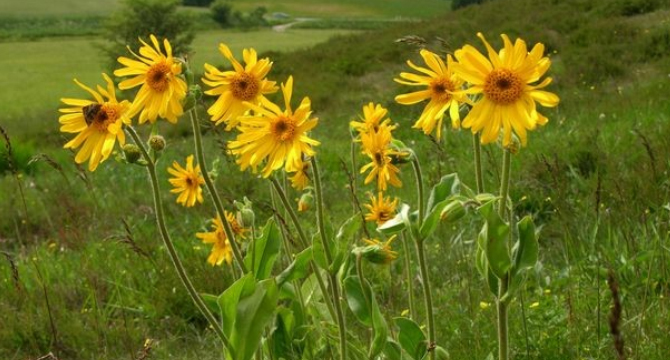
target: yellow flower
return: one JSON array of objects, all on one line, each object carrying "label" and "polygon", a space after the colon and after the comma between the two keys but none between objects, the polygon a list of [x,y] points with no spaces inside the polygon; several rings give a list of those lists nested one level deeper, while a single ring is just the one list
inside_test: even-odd
[{"label": "yellow flower", "polygon": [[397,197],[392,202],[390,197],[384,197],[382,192],[379,192],[377,198],[373,195],[370,196],[370,204],[363,205],[370,211],[365,216],[365,221],[375,221],[379,225],[383,224],[394,217],[399,200]]},{"label": "yellow flower", "polygon": [[395,251],[393,251],[390,245],[392,241],[397,237],[394,234],[388,241],[384,242],[377,239],[364,239],[364,241],[367,245],[360,251],[364,258],[369,261],[376,264],[389,264],[398,257],[398,253]]},{"label": "yellow flower", "polygon": [[269,102],[263,103],[262,106],[245,102],[255,113],[251,116],[243,117],[238,128],[240,133],[235,140],[230,142],[228,146],[232,154],[238,156],[237,161],[243,171],[250,166],[255,170],[261,162],[266,161],[262,174],[265,178],[283,166],[287,172],[294,172],[300,169],[302,162],[303,156],[313,156],[316,152],[311,148],[321,143],[308,137],[306,133],[315,127],[318,120],[311,117],[311,102],[306,96],[294,113],[290,105],[292,93],[293,78],[289,77],[286,83],[281,85],[286,109],[282,111],[276,104]]},{"label": "yellow flower", "polygon": [[309,183],[309,177],[307,173],[310,163],[305,161],[301,160],[295,172],[289,179],[291,182],[292,187],[296,189],[301,191],[305,189]]},{"label": "yellow flower", "polygon": [[68,133],[78,133],[72,140],[65,144],[64,148],[77,148],[84,144],[75,157],[76,163],[82,163],[88,159],[89,163],[88,169],[93,172],[101,161],[105,161],[110,155],[117,140],[122,146],[125,142],[125,137],[122,127],[124,123],[130,126],[131,120],[128,115],[130,106],[129,101],[118,102],[115,95],[115,87],[109,76],[103,73],[102,75],[107,85],[106,89],[98,85],[96,91],[86,86],[75,79],[74,82],[93,96],[93,100],[62,98],[61,101],[69,107],[58,109],[63,114],[58,118],[61,125],[60,131]]},{"label": "yellow flower", "polygon": [[360,173],[362,174],[369,170],[371,170],[364,181],[366,185],[376,178],[379,191],[385,191],[387,188],[387,182],[396,187],[401,187],[402,183],[398,177],[399,170],[392,162],[392,158],[397,152],[390,148],[392,138],[390,129],[379,128],[383,130],[376,132],[364,134],[361,134],[361,139],[363,151],[372,161],[361,168]]},{"label": "yellow flower", "polygon": [[380,105],[371,102],[363,107],[363,115],[362,122],[354,121],[350,121],[350,126],[359,133],[377,132],[380,127],[389,127],[392,131],[397,126],[393,125],[390,125],[391,120],[388,118],[384,119],[389,111]]},{"label": "yellow flower", "polygon": [[477,36],[484,42],[489,55],[488,59],[472,46],[467,45],[455,53],[458,63],[454,64],[454,73],[472,85],[463,93],[472,94],[484,94],[473,107],[462,123],[464,128],[471,128],[473,133],[481,132],[481,142],[484,144],[497,140],[501,129],[503,133],[503,146],[507,147],[512,142],[512,131],[517,135],[524,147],[527,141],[527,130],[534,130],[537,125],[545,125],[548,119],[537,112],[536,102],[545,107],[555,107],[560,100],[555,94],[540,90],[550,84],[552,80],[549,76],[535,86],[531,84],[538,82],[550,67],[550,58],[543,57],[544,45],[537,43],[529,53],[525,42],[518,38],[513,45],[507,36],[503,34],[504,48],[497,52],[491,47],[482,34],[478,32]]},{"label": "yellow flower", "polygon": [[168,168],[168,172],[176,177],[169,179],[169,182],[175,187],[170,191],[179,195],[176,201],[186,207],[191,207],[195,205],[196,201],[202,204],[203,200],[201,184],[204,184],[204,179],[201,174],[200,166],[198,165],[194,167],[193,164],[194,155],[189,155],[186,160],[186,168],[184,168],[175,161],[173,163],[172,168]]},{"label": "yellow flower", "polygon": [[226,131],[236,127],[239,122],[238,117],[244,114],[248,109],[244,102],[248,102],[257,105],[268,101],[263,94],[275,93],[277,89],[275,81],[268,81],[266,77],[272,66],[272,62],[267,57],[258,61],[256,51],[252,49],[243,49],[243,56],[246,66],[242,66],[233,56],[229,48],[223,44],[219,44],[219,52],[232,63],[234,70],[221,72],[213,65],[205,64],[205,76],[201,81],[214,88],[204,92],[209,95],[219,95],[218,99],[208,110],[212,120],[218,125],[222,122],[226,123]]},{"label": "yellow flower", "polygon": [[158,41],[154,35],[150,35],[153,47],[140,39],[143,45],[140,49],[140,55],[132,54],[140,61],[120,56],[118,60],[125,68],[118,69],[113,73],[117,76],[133,76],[132,78],[122,81],[119,85],[119,89],[125,90],[142,85],[134,99],[131,114],[135,114],[141,109],[139,123],[142,124],[148,120],[153,124],[159,116],[175,124],[184,111],[181,102],[185,97],[187,88],[186,83],[180,75],[182,71],[182,64],[172,56],[172,47],[166,38],[162,41],[167,55],[162,54]]},{"label": "yellow flower", "polygon": [[399,103],[405,105],[412,105],[430,99],[413,128],[422,129],[425,134],[430,135],[436,128],[436,139],[441,139],[442,122],[444,115],[448,112],[453,128],[457,129],[460,125],[459,107],[461,103],[468,102],[467,95],[459,92],[464,82],[452,72],[453,60],[450,54],[446,57],[447,64],[436,54],[424,49],[420,53],[428,68],[417,66],[408,60],[407,64],[412,68],[422,74],[402,72],[399,78],[393,79],[397,82],[405,85],[426,87],[426,89],[396,96],[395,100]]},{"label": "yellow flower", "polygon": [[[213,245],[210,255],[207,260],[212,266],[221,264],[224,260],[229,266],[232,262],[233,256],[232,248],[224,230],[223,224],[221,218],[217,216],[217,218],[212,220],[213,222],[213,231],[210,232],[196,233],[196,237],[202,240],[204,243]],[[232,213],[225,211],[225,215],[233,230],[233,232],[241,238],[245,238],[246,229],[242,228],[237,221]]]}]

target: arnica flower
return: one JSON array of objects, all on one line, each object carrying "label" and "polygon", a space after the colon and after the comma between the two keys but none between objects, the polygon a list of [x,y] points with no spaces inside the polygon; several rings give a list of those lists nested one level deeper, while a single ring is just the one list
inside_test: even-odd
[{"label": "arnica flower", "polygon": [[88,170],[94,171],[100,163],[109,157],[117,140],[122,146],[125,142],[125,136],[122,128],[123,124],[130,125],[131,121],[129,115],[130,103],[126,101],[117,102],[113,82],[108,75],[102,74],[107,85],[106,89],[98,85],[97,91],[90,88],[75,79],[74,82],[80,87],[92,95],[93,100],[62,98],[61,101],[69,107],[58,109],[63,114],[58,118],[61,125],[60,131],[70,133],[78,133],[72,140],[65,144],[64,148],[77,148],[83,144],[75,157],[76,163],[84,163],[88,158],[89,162]]},{"label": "arnica flower", "polygon": [[391,130],[387,128],[380,128],[380,132],[374,132],[365,134],[361,134],[361,141],[364,154],[370,158],[371,162],[365,165],[360,170],[361,175],[370,169],[370,172],[364,181],[366,185],[377,178],[377,185],[379,190],[386,191],[388,183],[396,187],[401,187],[402,184],[398,176],[399,170],[393,163],[393,157],[397,152],[391,148],[391,141],[392,139]]},{"label": "arnica flower", "polygon": [[413,128],[421,129],[428,136],[436,129],[436,139],[441,139],[442,122],[446,112],[449,115],[453,129],[458,129],[460,125],[460,119],[459,110],[460,104],[469,102],[467,95],[459,92],[463,84],[463,80],[456,76],[452,70],[453,62],[451,55],[446,56],[446,64],[438,55],[427,50],[421,50],[420,54],[428,68],[418,66],[408,60],[407,64],[412,68],[422,74],[402,72],[399,78],[393,79],[399,83],[411,86],[425,87],[425,89],[396,96],[395,100],[399,103],[405,105],[412,105],[429,99],[429,101]]},{"label": "arnica flower", "polygon": [[370,222],[375,221],[379,225],[381,225],[395,216],[396,210],[399,200],[400,199],[396,198],[392,201],[390,197],[384,197],[382,192],[379,192],[377,198],[373,195],[370,196],[370,204],[363,205],[370,211],[365,216],[365,220]]},{"label": "arnica flower", "polygon": [[252,49],[243,49],[243,58],[246,65],[242,66],[233,56],[229,48],[223,44],[219,44],[219,52],[233,64],[233,71],[220,71],[212,65],[205,64],[206,71],[202,82],[214,88],[204,92],[207,94],[219,96],[215,103],[208,109],[208,113],[217,125],[225,121],[228,132],[239,124],[238,117],[244,114],[248,109],[244,102],[248,102],[257,105],[268,101],[263,95],[276,92],[278,89],[275,82],[265,79],[273,64],[267,57],[258,61],[256,51]]},{"label": "arnica flower", "polygon": [[375,264],[386,265],[397,259],[398,255],[397,251],[393,251],[390,244],[397,237],[394,235],[385,242],[383,242],[377,239],[364,239],[366,246],[358,250],[365,260]]},{"label": "arnica flower", "polygon": [[284,167],[287,172],[294,172],[300,169],[304,157],[313,156],[316,152],[311,148],[321,143],[308,137],[307,132],[313,129],[316,125],[318,120],[311,117],[311,102],[306,96],[294,113],[290,106],[293,84],[293,78],[289,77],[286,83],[281,86],[284,97],[286,110],[281,110],[276,104],[269,102],[265,103],[261,106],[245,102],[253,111],[253,115],[243,117],[238,128],[240,132],[234,141],[229,142],[228,146],[232,154],[236,155],[242,171],[249,167],[255,170],[260,163],[266,161],[261,175],[268,177],[274,171]]},{"label": "arnica flower", "polygon": [[310,178],[307,174],[308,169],[309,171],[310,163],[302,159],[297,167],[297,169],[293,175],[289,177],[292,187],[300,191],[304,190],[308,186]]},{"label": "arnica flower", "polygon": [[371,102],[363,107],[363,117],[361,122],[357,121],[351,121],[350,126],[360,134],[361,133],[377,132],[380,127],[390,127],[392,131],[397,126],[393,125],[390,125],[391,121],[387,116],[388,110],[380,105]]},{"label": "arnica flower", "polygon": [[545,107],[555,107],[559,102],[559,98],[555,94],[541,90],[552,82],[552,78],[548,77],[536,85],[532,86],[546,73],[550,66],[549,58],[543,57],[544,45],[537,43],[529,53],[525,42],[517,38],[514,45],[506,35],[501,35],[505,46],[498,53],[491,47],[482,34],[478,32],[477,36],[482,40],[488,51],[488,59],[472,46],[467,45],[454,53],[458,63],[454,64],[454,72],[471,85],[464,93],[483,95],[467,115],[462,124],[464,128],[471,128],[473,133],[481,132],[481,140],[483,144],[497,140],[502,129],[503,133],[503,146],[507,147],[512,141],[512,131],[517,135],[524,147],[527,141],[527,130],[534,130],[537,125],[547,124],[547,118],[537,112],[536,102]]},{"label": "arnica flower", "polygon": [[135,97],[132,107],[132,115],[141,109],[139,123],[142,124],[148,120],[153,124],[159,116],[175,124],[183,112],[182,101],[186,95],[187,86],[185,81],[180,75],[182,71],[182,64],[172,56],[172,47],[166,38],[163,42],[166,54],[161,51],[159,43],[155,36],[150,35],[153,47],[140,39],[143,45],[140,49],[140,55],[132,54],[139,60],[135,60],[125,57],[119,57],[118,60],[125,68],[118,69],[113,73],[117,76],[134,76],[131,78],[123,81],[118,85],[121,90],[129,89],[142,85]]},{"label": "arnica flower", "polygon": [[[213,231],[210,232],[196,233],[196,237],[202,240],[204,243],[213,245],[210,255],[207,260],[212,266],[219,265],[224,261],[229,265],[232,263],[233,255],[231,246],[229,240],[226,236],[221,218],[217,216],[217,218],[212,220],[213,222]],[[225,211],[225,215],[232,228],[234,233],[241,238],[245,238],[246,229],[241,227],[232,213]]]},{"label": "arnica flower", "polygon": [[193,165],[194,155],[189,155],[186,160],[186,167],[184,168],[178,163],[175,161],[170,169],[169,167],[167,171],[175,177],[169,179],[169,182],[175,187],[170,192],[178,194],[176,202],[184,206],[189,207],[195,206],[196,201],[202,204],[203,200],[201,185],[205,183],[201,173],[200,166],[198,165],[194,167]]}]

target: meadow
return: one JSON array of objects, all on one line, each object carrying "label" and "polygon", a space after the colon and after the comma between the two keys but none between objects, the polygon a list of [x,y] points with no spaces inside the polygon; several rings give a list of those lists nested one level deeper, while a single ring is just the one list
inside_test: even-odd
[{"label": "meadow", "polygon": [[[192,60],[198,68],[205,62],[223,64],[215,44],[225,40],[236,55],[245,47],[254,47],[274,61],[272,77],[281,81],[292,74],[296,82],[295,97],[308,95],[321,122],[312,135],[323,143],[318,150],[326,181],[327,217],[336,224],[352,215],[351,204],[339,200],[349,191],[345,168],[350,150],[349,121],[358,117],[362,106],[371,101],[382,103],[398,126],[397,135],[421,156],[426,184],[434,184],[445,174],[457,171],[462,181],[473,184],[469,130],[447,131],[439,142],[411,128],[421,109],[395,104],[393,97],[407,90],[392,81],[406,67],[405,60],[419,61],[416,44],[395,41],[410,34],[424,38],[426,47],[437,52],[452,52],[464,43],[479,44],[474,34],[481,30],[497,47],[500,33],[523,37],[528,43],[543,42],[552,61],[550,90],[562,98],[558,108],[544,111],[550,123],[530,133],[529,145],[513,158],[512,171],[514,211],[520,216],[531,213],[540,229],[540,259],[510,309],[511,348],[515,359],[610,359],[616,356],[608,322],[612,299],[607,277],[610,270],[618,280],[623,310],[621,329],[627,358],[659,360],[670,354],[670,282],[670,184],[668,180],[670,143],[670,6],[655,0],[538,0],[501,0],[433,17],[436,7],[448,8],[447,1],[395,1],[385,7],[369,0],[364,10],[354,1],[307,2],[298,0],[265,5],[272,11],[315,17],[394,18],[398,15],[427,18],[423,22],[401,23],[370,31],[291,29],[281,33],[268,31],[236,32],[209,30],[197,33]],[[182,289],[155,226],[150,191],[144,172],[110,159],[93,173],[74,165],[72,153],[60,148],[67,138],[58,132],[57,113],[60,97],[81,95],[71,78],[97,83],[102,62],[91,44],[97,40],[91,35],[0,43],[0,65],[3,69],[0,125],[7,130],[14,150],[16,173],[1,162],[0,197],[0,359],[35,359],[53,351],[62,359],[138,359],[146,339],[153,339],[151,359],[221,359],[220,353],[211,350],[217,338]],[[455,359],[485,359],[495,351],[495,305],[474,265],[477,222],[442,228],[427,242],[428,268],[434,288],[438,342]],[[168,221],[178,250],[199,292],[218,294],[234,281],[228,267],[212,267],[205,262],[209,251],[194,235],[211,215],[203,206],[187,210],[175,204],[173,196],[164,191]],[[237,167],[220,145],[232,136],[206,124],[205,143],[210,159],[219,158],[216,183],[227,205],[246,196],[253,200],[259,220],[272,215],[269,185]],[[383,269],[369,267],[367,271],[388,317],[398,316],[408,309],[402,265],[399,261]],[[31,1],[5,3],[11,16],[99,16],[114,8],[114,2],[61,2],[58,6]],[[192,149],[187,118],[175,126],[159,125],[168,142],[158,174],[165,180],[167,165]],[[488,145],[482,153],[487,190],[496,188],[500,176],[496,145]],[[352,325],[349,337],[369,336],[364,328]],[[404,187],[394,193],[410,199],[415,189]],[[238,0],[233,4],[252,8],[262,3]]]}]

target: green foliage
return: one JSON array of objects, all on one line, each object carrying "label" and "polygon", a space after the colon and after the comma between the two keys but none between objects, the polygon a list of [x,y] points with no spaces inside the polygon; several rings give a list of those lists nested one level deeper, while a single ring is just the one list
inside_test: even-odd
[{"label": "green foliage", "polygon": [[183,5],[187,6],[202,7],[209,7],[212,3],[215,0],[182,0]]},{"label": "green foliage", "polygon": [[210,10],[212,19],[220,26],[224,28],[232,26],[232,18],[233,10],[232,6],[229,1],[225,0],[217,0],[212,2],[210,6]]},{"label": "green foliage", "polygon": [[268,22],[265,18],[265,14],[267,13],[267,8],[263,6],[259,6],[249,12],[233,11],[230,23],[235,27],[247,30],[260,27],[269,26]]},{"label": "green foliage", "polygon": [[451,6],[452,10],[455,10],[473,5],[485,3],[484,2],[488,0],[452,0],[451,2]]},{"label": "green foliage", "polygon": [[105,26],[103,37],[107,43],[100,46],[104,54],[108,58],[111,67],[116,67],[116,59],[120,56],[129,56],[127,47],[136,52],[141,46],[139,38],[150,43],[149,37],[152,33],[161,41],[165,38],[169,39],[175,55],[179,56],[186,54],[190,51],[190,45],[194,38],[192,18],[187,14],[178,12],[179,0],[124,0],[122,9],[112,14]]},{"label": "green foliage", "polygon": [[102,16],[71,16],[13,17],[0,17],[0,41],[35,40],[46,37],[53,36],[71,36],[96,35],[101,33],[101,23],[106,19]]}]

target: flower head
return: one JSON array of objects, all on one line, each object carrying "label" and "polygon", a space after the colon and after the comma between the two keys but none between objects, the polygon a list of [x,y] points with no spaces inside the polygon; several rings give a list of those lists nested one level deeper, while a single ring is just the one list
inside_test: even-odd
[{"label": "flower head", "polygon": [[123,124],[130,125],[131,121],[129,114],[130,103],[126,101],[117,102],[114,84],[108,75],[102,74],[107,85],[106,89],[97,85],[97,91],[90,88],[75,79],[74,82],[92,96],[94,100],[84,99],[62,98],[61,101],[69,107],[58,109],[63,114],[58,118],[61,125],[60,131],[70,133],[78,133],[73,139],[64,145],[65,148],[77,148],[84,144],[75,157],[75,161],[80,164],[89,159],[89,170],[94,171],[100,162],[105,161],[110,155],[117,140],[122,146],[125,142],[125,136],[122,128]]},{"label": "flower head", "polygon": [[294,174],[289,177],[292,187],[296,189],[301,191],[305,189],[308,185],[310,180],[307,171],[309,170],[310,164],[308,161],[301,160]]},{"label": "flower head", "polygon": [[307,133],[316,126],[318,120],[311,117],[311,102],[306,96],[294,112],[290,106],[293,84],[293,78],[289,77],[286,83],[281,85],[285,103],[285,110],[281,110],[278,106],[270,102],[264,102],[261,106],[245,102],[254,113],[250,116],[243,117],[238,128],[240,132],[236,139],[228,144],[231,153],[237,156],[237,161],[243,171],[249,167],[255,170],[260,163],[265,161],[262,176],[267,177],[274,171],[284,167],[287,172],[295,172],[301,168],[303,156],[313,156],[316,152],[311,148],[321,143],[308,137]]},{"label": "flower head", "polygon": [[424,49],[420,54],[428,68],[416,65],[408,60],[407,65],[422,74],[402,72],[395,81],[402,84],[411,86],[426,87],[421,90],[396,96],[396,101],[405,105],[412,105],[429,99],[429,101],[413,128],[421,129],[428,136],[435,130],[437,139],[441,139],[442,122],[446,112],[451,120],[452,127],[456,129],[460,126],[459,108],[461,103],[469,102],[467,95],[460,93],[463,81],[455,75],[452,70],[453,60],[450,54],[446,57],[446,63],[436,54]]},{"label": "flower head", "polygon": [[363,152],[370,158],[371,162],[363,166],[360,170],[360,174],[370,171],[365,180],[366,185],[376,178],[379,191],[385,191],[388,183],[396,187],[401,187],[402,183],[398,177],[399,170],[393,163],[393,157],[397,152],[391,148],[391,143],[392,137],[390,128],[380,128],[380,132],[374,132],[365,134],[361,134],[361,140]]},{"label": "flower head", "polygon": [[167,171],[175,177],[168,180],[175,187],[170,191],[173,193],[179,194],[176,201],[186,207],[191,207],[195,205],[196,201],[202,204],[203,200],[201,185],[205,183],[204,182],[199,165],[193,166],[194,155],[189,155],[186,160],[186,168],[184,168],[175,161],[170,169],[169,167]]},{"label": "flower head", "polygon": [[149,45],[141,39],[142,46],[139,51],[139,55],[132,53],[139,60],[135,60],[125,57],[119,57],[117,61],[126,67],[114,71],[115,76],[134,76],[119,83],[119,88],[123,90],[141,86],[133,101],[132,115],[141,110],[139,121],[140,125],[148,120],[153,124],[159,116],[166,119],[172,123],[176,123],[183,110],[181,102],[186,96],[187,85],[180,75],[182,71],[182,64],[172,56],[172,47],[166,38],[163,42],[166,54],[161,51],[160,45],[155,36],[150,36],[153,47]]},{"label": "flower head", "polygon": [[383,242],[377,239],[364,239],[366,246],[358,250],[363,257],[364,258],[372,263],[384,265],[388,264],[397,259],[398,253],[391,248],[391,242],[397,237],[394,235],[385,242]]},{"label": "flower head", "polygon": [[223,56],[227,58],[233,66],[233,71],[220,71],[212,65],[205,64],[205,76],[202,81],[213,88],[204,93],[219,96],[215,103],[207,110],[215,124],[226,123],[226,130],[232,130],[239,122],[238,117],[244,114],[249,108],[243,103],[247,102],[258,105],[267,101],[264,95],[277,92],[276,82],[265,79],[273,64],[268,58],[258,60],[256,51],[252,49],[243,49],[243,57],[246,65],[242,66],[233,56],[229,48],[223,44],[219,44],[219,50]]},{"label": "flower head", "polygon": [[549,58],[543,57],[544,45],[538,42],[529,53],[526,44],[522,39],[516,39],[514,45],[506,35],[501,35],[505,46],[498,53],[493,49],[481,33],[476,34],[483,42],[488,52],[488,59],[472,46],[467,45],[454,53],[458,62],[453,67],[455,74],[467,81],[471,86],[463,93],[472,94],[482,94],[481,98],[473,107],[462,123],[464,128],[471,128],[473,133],[481,132],[481,143],[487,143],[497,140],[502,129],[503,135],[503,146],[507,147],[512,141],[512,131],[516,134],[524,147],[527,141],[527,130],[534,130],[536,126],[546,124],[547,118],[537,112],[536,102],[545,107],[555,107],[560,100],[555,94],[541,90],[552,82],[552,78],[548,77],[534,86],[551,66]]},{"label": "flower head", "polygon": [[392,131],[397,126],[393,125],[390,125],[391,120],[386,117],[388,110],[380,105],[371,102],[363,107],[363,117],[361,122],[355,121],[351,121],[350,124],[351,128],[355,129],[359,133],[379,132],[380,127],[389,127]]},{"label": "flower head", "polygon": [[[213,245],[210,255],[207,260],[212,266],[221,264],[224,260],[229,266],[232,262],[233,256],[232,248],[228,238],[225,234],[224,227],[221,218],[217,216],[217,218],[212,220],[213,222],[213,231],[210,232],[196,233],[196,237],[202,240],[204,243]],[[240,226],[235,217],[232,213],[225,211],[225,215],[232,228],[234,233],[240,237],[238,238],[244,238],[246,230]]]},{"label": "flower head", "polygon": [[392,201],[390,197],[384,197],[382,192],[379,192],[377,198],[373,195],[370,196],[370,204],[363,205],[370,211],[365,216],[365,221],[375,221],[379,225],[383,224],[394,217],[399,200],[400,199],[396,198]]}]

